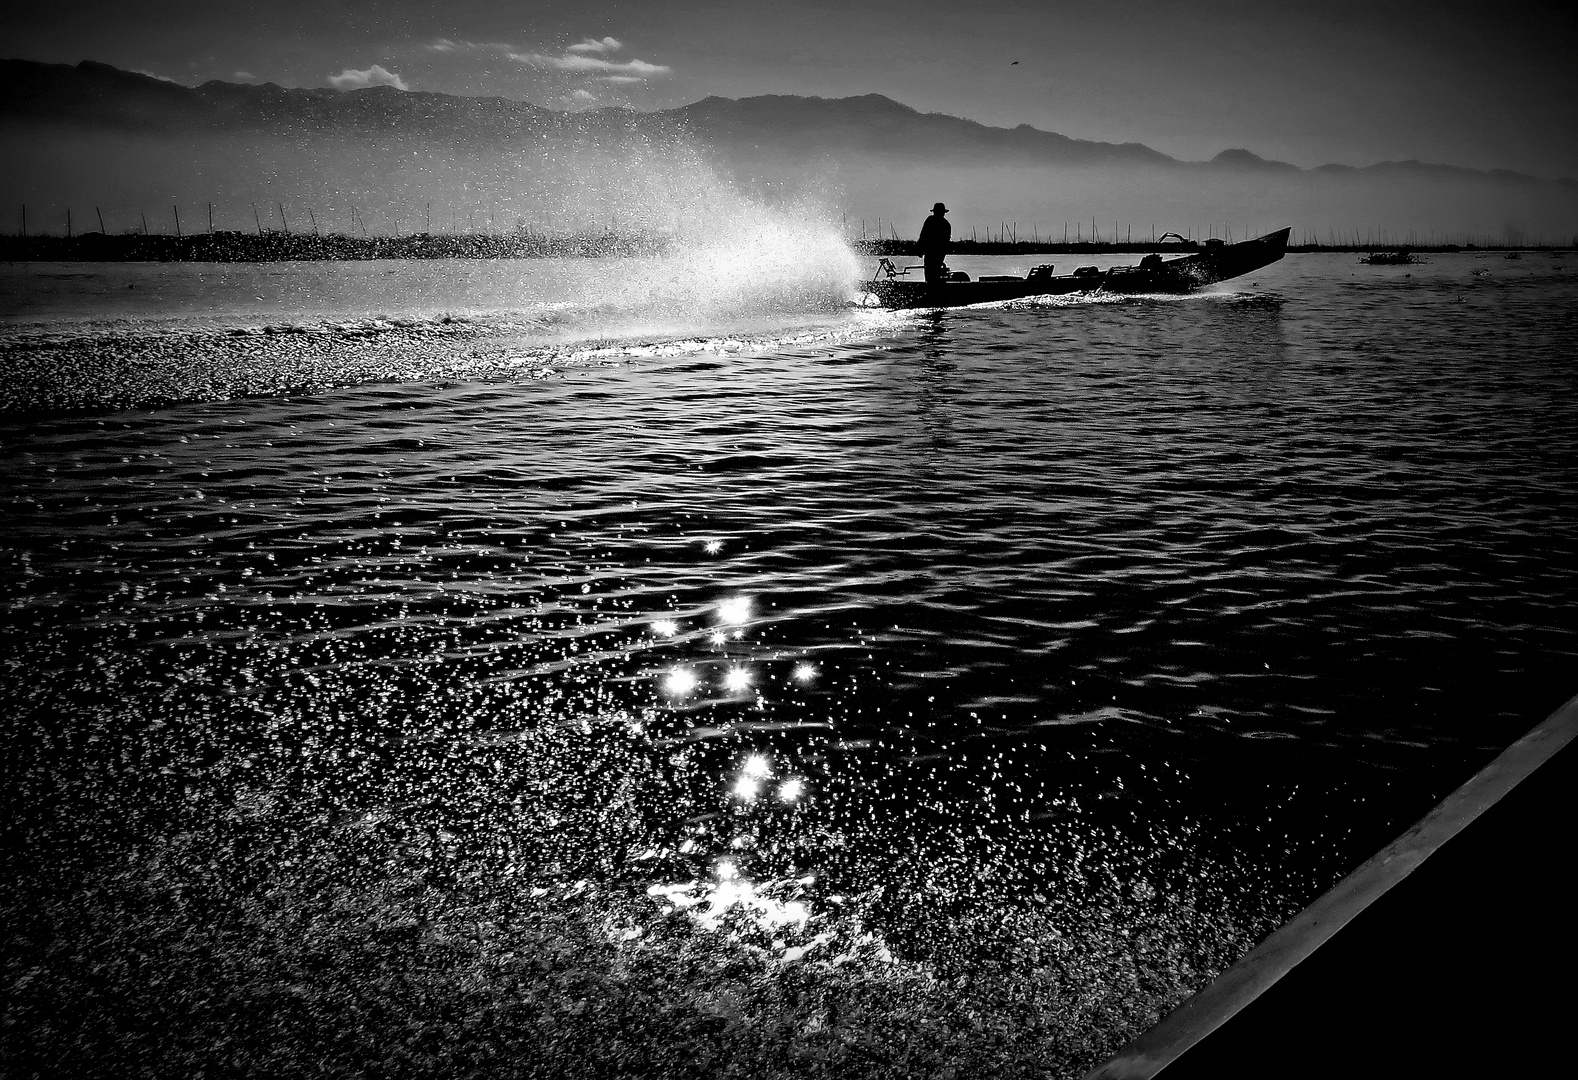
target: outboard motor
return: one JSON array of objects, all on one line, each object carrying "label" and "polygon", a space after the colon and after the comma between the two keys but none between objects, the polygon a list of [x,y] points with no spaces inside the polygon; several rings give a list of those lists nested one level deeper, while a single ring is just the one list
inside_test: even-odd
[{"label": "outboard motor", "polygon": [[1026,276],[1026,281],[1030,283],[1039,283],[1049,281],[1053,275],[1054,267],[1051,263],[1032,267]]}]

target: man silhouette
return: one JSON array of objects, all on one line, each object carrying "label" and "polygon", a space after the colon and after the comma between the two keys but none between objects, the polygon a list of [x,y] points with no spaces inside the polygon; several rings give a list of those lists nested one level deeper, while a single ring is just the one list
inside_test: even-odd
[{"label": "man silhouette", "polygon": [[941,201],[934,205],[932,213],[925,221],[920,231],[918,243],[923,259],[925,281],[929,284],[939,283],[945,280],[946,273],[944,263],[951,237],[951,226],[944,216],[949,210]]}]

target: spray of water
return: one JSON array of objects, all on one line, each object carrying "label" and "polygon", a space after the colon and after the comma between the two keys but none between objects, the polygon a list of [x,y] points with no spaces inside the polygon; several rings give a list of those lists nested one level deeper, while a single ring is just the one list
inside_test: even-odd
[{"label": "spray of water", "polygon": [[624,296],[709,311],[753,297],[769,308],[790,309],[841,290],[855,271],[830,209],[839,193],[811,169],[797,170],[792,187],[730,172],[708,145],[662,116],[611,111],[581,118],[547,113],[482,137],[459,130],[399,128],[344,132],[206,132],[179,139],[144,132],[100,133],[53,132],[45,144],[17,148],[35,168],[26,187],[11,187],[16,201],[61,203],[101,207],[110,233],[138,227],[152,205],[190,206],[220,232],[317,232],[372,237],[426,233],[443,237],[477,233],[630,240],[621,250],[659,250],[666,254],[648,268],[624,267]]},{"label": "spray of water", "polygon": [[[451,218],[486,221],[502,230],[586,239],[623,238],[625,255],[518,259],[274,264],[112,264],[96,277],[42,288],[25,271],[0,283],[0,325],[6,322],[8,290],[50,297],[46,311],[32,300],[14,310],[35,323],[0,327],[0,367],[12,370],[0,408],[82,407],[286,392],[366,381],[515,377],[565,363],[678,351],[777,349],[858,337],[885,321],[881,314],[850,309],[861,267],[839,233],[827,187],[765,196],[718,167],[690,139],[626,132],[592,141],[542,141],[529,152],[467,154],[436,146],[319,146],[248,172],[252,183],[297,185],[331,221],[331,198],[358,206],[358,220],[391,223],[397,207],[486,205],[488,212],[435,215],[434,233]],[[269,194],[246,189],[231,197],[268,202]]]},{"label": "spray of water", "polygon": [[579,223],[602,220],[611,233],[644,238],[658,254],[649,257],[607,261],[581,301],[610,315],[659,316],[668,330],[693,333],[754,316],[785,316],[834,310],[849,302],[860,265],[836,229],[826,190],[811,189],[772,201],[748,194],[707,159],[704,150],[685,139],[661,140],[627,138],[606,146],[580,148],[555,160],[535,160],[522,166],[537,187],[544,169],[557,178],[553,199],[539,208],[539,220]]}]

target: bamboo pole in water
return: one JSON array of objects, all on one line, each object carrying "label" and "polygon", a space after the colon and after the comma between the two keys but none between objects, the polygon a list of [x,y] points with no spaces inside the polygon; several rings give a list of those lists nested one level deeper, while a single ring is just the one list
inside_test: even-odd
[{"label": "bamboo pole in water", "polygon": [[96,206],[95,210],[100,224],[101,234],[107,235],[107,231],[105,228],[100,208]]},{"label": "bamboo pole in water", "polygon": [[177,238],[182,235],[179,217],[178,205],[173,205],[173,211]]}]

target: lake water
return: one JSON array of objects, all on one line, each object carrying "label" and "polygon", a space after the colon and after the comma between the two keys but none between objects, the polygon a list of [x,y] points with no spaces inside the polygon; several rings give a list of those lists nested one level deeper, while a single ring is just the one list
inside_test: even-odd
[{"label": "lake water", "polygon": [[[336,970],[361,972],[369,1038],[398,1044],[411,995],[363,976],[385,924],[322,937],[347,911],[397,913],[406,957],[454,947],[455,926],[489,925],[491,956],[540,952],[549,915],[607,934],[587,979],[676,961],[677,921],[757,974],[675,1005],[675,1038],[726,1047],[687,1066],[722,1072],[737,1045],[814,1052],[854,1076],[853,1045],[887,1030],[845,975],[902,986],[912,1009],[973,1009],[944,1042],[980,1070],[1077,1072],[1119,1045],[1396,833],[1578,689],[1578,287],[1570,258],[1460,253],[1405,267],[1362,267],[1349,255],[1302,255],[1190,298],[1068,298],[909,314],[848,307],[830,281],[870,270],[836,258],[773,274],[726,264],[513,263],[0,266],[3,739],[8,910],[28,1053],[83,1053],[70,1026],[28,1020],[95,985],[150,990],[192,1062],[209,1061],[219,1023],[172,986],[202,978],[244,1000],[323,1000]],[[601,995],[556,984],[566,1047],[597,1029]],[[952,260],[973,273],[1018,271],[1049,258]],[[422,1035],[440,1070],[470,1035]],[[1039,1029],[1007,1035],[992,1022],[1033,1008]],[[96,1049],[157,1044],[151,1021]],[[89,994],[75,1008],[84,1030],[114,1010]],[[538,918],[531,946],[508,928]],[[442,979],[422,992],[461,1001]]]}]

